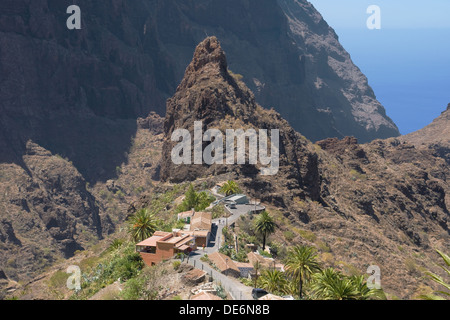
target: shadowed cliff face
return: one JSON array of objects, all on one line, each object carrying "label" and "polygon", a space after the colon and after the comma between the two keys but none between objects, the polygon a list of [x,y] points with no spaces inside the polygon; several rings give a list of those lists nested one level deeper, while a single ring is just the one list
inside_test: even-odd
[{"label": "shadowed cliff face", "polygon": [[[208,37],[197,46],[192,60],[174,96],[168,100],[164,127],[165,131],[161,168],[161,180],[175,182],[192,181],[198,178],[225,175],[232,176],[236,179],[251,178],[253,184],[260,184],[265,185],[264,197],[270,199],[278,197],[275,186],[290,184],[294,192],[289,196],[310,197],[317,201],[319,192],[319,180],[317,162],[317,157],[313,153],[311,144],[302,136],[293,130],[286,120],[282,119],[278,113],[272,110],[266,110],[256,103],[253,93],[248,89],[244,83],[228,72],[225,54],[216,37]],[[268,130],[269,136],[271,129],[279,130],[279,169],[276,176],[264,176],[260,175],[261,163],[249,164],[249,149],[246,150],[246,164],[241,165],[216,164],[211,165],[203,164],[181,164],[177,165],[172,161],[171,154],[178,141],[172,141],[172,135],[175,130],[183,129],[189,131],[194,138],[194,125],[195,121],[201,121],[203,133],[212,128],[219,130],[225,135],[227,129],[240,130]],[[203,142],[203,149],[209,143]]]},{"label": "shadowed cliff face", "polygon": [[383,108],[376,100],[365,78],[352,63],[348,55],[338,42],[336,36],[313,7],[305,1],[285,0],[214,1],[198,0],[138,0],[134,1],[114,0],[95,2],[84,0],[77,1],[82,13],[82,30],[70,30],[66,28],[67,8],[74,1],[62,0],[5,0],[0,3],[0,68],[1,72],[0,107],[0,144],[2,151],[0,161],[20,163],[26,141],[31,139],[51,151],[69,158],[89,181],[105,180],[115,175],[114,168],[125,160],[124,155],[135,132],[134,119],[144,117],[152,110],[164,116],[166,99],[173,95],[197,44],[208,35],[217,35],[228,55],[230,69],[242,74],[244,81],[255,94],[256,100],[266,108],[272,107],[290,122],[294,129],[313,140],[334,136],[354,135],[362,141],[399,135],[395,125],[385,116]]},{"label": "shadowed cliff face", "polygon": [[[334,136],[355,135],[363,141],[399,134],[394,124],[386,117],[363,76],[338,44],[336,36],[319,15],[306,1],[242,0],[112,0],[98,1],[78,0],[82,15],[82,31],[66,29],[66,10],[73,0],[1,0],[0,5],[0,158],[2,186],[0,209],[10,212],[0,223],[0,241],[7,244],[7,250],[0,251],[0,259],[4,266],[12,253],[19,263],[6,272],[8,276],[20,278],[16,273],[30,268],[27,278],[59,257],[67,257],[114,230],[108,217],[97,204],[85,183],[104,182],[117,176],[118,167],[130,160],[128,154],[137,130],[136,119],[154,111],[160,115],[166,115],[166,103],[169,98],[166,123],[166,133],[179,125],[190,127],[194,118],[182,119],[176,113],[176,107],[191,101],[197,115],[215,125],[223,114],[229,114],[224,125],[242,128],[248,123],[256,128],[281,129],[280,169],[279,178],[259,177],[257,167],[246,166],[231,170],[222,167],[198,168],[192,173],[186,168],[172,168],[168,162],[161,170],[164,179],[195,179],[199,174],[225,174],[242,180],[246,188],[260,191],[261,200],[287,208],[293,208],[294,199],[321,201],[319,158],[314,146],[296,131],[314,140]],[[228,64],[216,60],[219,72],[200,81],[202,61],[190,74],[197,85],[190,97],[177,90],[196,47],[208,35],[216,35],[228,57]],[[160,118],[153,126],[151,119],[142,124],[151,132],[161,125]],[[310,221],[309,212],[296,210],[296,214],[303,221]],[[228,72],[227,67],[243,75],[244,84]],[[151,177],[159,177],[159,170],[153,167]],[[215,86],[227,94],[215,94]],[[186,81],[179,88],[189,88]],[[35,264],[36,257],[44,257]],[[206,92],[195,92],[202,87]]]},{"label": "shadowed cliff face", "polygon": [[0,209],[2,213],[0,219],[0,269],[4,270],[10,278],[25,280],[33,276],[44,268],[49,266],[58,259],[71,257],[76,250],[82,250],[88,245],[101,239],[103,235],[113,230],[109,217],[100,215],[100,209],[95,198],[86,188],[86,182],[81,175],[70,162],[60,157],[52,155],[50,152],[30,141],[26,147],[26,153],[23,157],[23,162],[27,170],[13,164],[0,164]]}]

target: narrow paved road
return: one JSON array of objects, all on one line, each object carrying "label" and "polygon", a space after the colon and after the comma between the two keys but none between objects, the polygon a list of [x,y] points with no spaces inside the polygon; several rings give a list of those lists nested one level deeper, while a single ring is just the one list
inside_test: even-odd
[{"label": "narrow paved road", "polygon": [[[195,252],[192,253],[189,259],[189,263],[197,268],[207,271],[214,278],[219,280],[227,291],[230,292],[235,300],[253,300],[251,293],[252,288],[244,285],[238,280],[232,277],[228,277],[211,268],[208,264],[202,262],[200,258],[206,254],[210,254],[219,251],[221,245],[223,228],[228,225],[229,226],[236,222],[240,217],[247,214],[251,211],[255,210],[255,205],[237,205],[235,209],[227,209],[231,214],[231,216],[227,218],[214,219],[211,233],[211,237],[207,247],[203,250],[201,248]],[[264,206],[257,205],[256,210],[260,211],[264,209]]]},{"label": "narrow paved road", "polygon": [[206,271],[209,275],[213,277],[214,281],[220,282],[223,288],[229,293],[230,293],[234,300],[253,300],[251,293],[253,288],[243,285],[239,280],[232,277],[228,277],[225,275],[210,267],[207,263],[203,263],[200,259],[203,255],[197,254],[191,256],[187,263],[188,263],[198,269]]}]

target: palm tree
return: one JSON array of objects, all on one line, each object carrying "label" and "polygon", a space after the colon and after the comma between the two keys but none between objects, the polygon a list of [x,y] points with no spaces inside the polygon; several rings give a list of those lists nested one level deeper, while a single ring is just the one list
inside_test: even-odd
[{"label": "palm tree", "polygon": [[303,295],[303,286],[304,282],[310,279],[311,275],[315,273],[320,271],[320,267],[317,261],[317,256],[314,248],[307,246],[302,246],[298,245],[289,250],[285,262],[285,269],[287,274],[291,275],[293,279],[298,281],[299,289],[299,298],[302,299]]},{"label": "palm tree", "polygon": [[228,196],[242,192],[241,191],[241,190],[235,181],[229,180],[220,188],[220,192],[224,193],[227,197]]},{"label": "palm tree", "polygon": [[291,278],[286,277],[286,275],[285,273],[286,283],[283,290],[285,295],[289,295],[293,297],[296,296],[300,295],[299,294],[298,289],[299,291],[299,286],[296,280]]},{"label": "palm tree", "polygon": [[[450,284],[446,282],[443,278],[435,274],[430,272],[426,272],[427,275],[435,282],[440,285],[444,286],[448,291],[439,291],[435,292],[445,296],[450,297]],[[450,275],[450,269],[447,267],[450,267],[450,257],[442,252],[438,250],[435,251],[441,256],[442,260],[443,259],[446,266],[440,266],[446,273],[449,277]],[[444,298],[439,296],[435,294],[429,294],[427,295],[421,295],[420,297],[421,299],[430,300],[445,300]]]},{"label": "palm tree", "polygon": [[277,294],[278,293],[283,293],[287,282],[283,272],[282,272],[278,270],[272,270],[266,269],[262,274],[260,278],[262,288],[268,291],[269,292]]},{"label": "palm tree", "polygon": [[331,268],[328,268],[321,272],[314,275],[313,278],[314,281],[312,287],[313,292],[315,297],[319,299],[330,300],[356,300],[358,296],[358,293],[355,285],[350,279],[345,277],[340,273]]},{"label": "palm tree", "polygon": [[382,290],[373,289],[369,289],[363,275],[348,277],[337,271],[331,268],[328,268],[319,273],[313,275],[313,282],[312,286],[313,296],[318,299],[331,300],[367,300],[371,298],[385,299],[385,296]]},{"label": "palm tree", "polygon": [[263,211],[255,220],[255,231],[263,236],[263,252],[265,249],[266,239],[268,235],[274,232],[275,230],[275,223],[273,219],[269,214],[267,211]]},{"label": "palm tree", "polygon": [[367,300],[372,298],[384,300],[386,299],[386,297],[382,289],[370,289],[367,285],[367,283],[364,277],[365,276],[360,275],[358,276],[353,276],[349,277],[349,279],[353,284],[356,290],[357,294],[357,300]]},{"label": "palm tree", "polygon": [[156,231],[157,227],[155,218],[153,213],[149,213],[147,209],[141,209],[128,219],[128,231],[135,242],[139,242],[144,240],[148,238]]}]

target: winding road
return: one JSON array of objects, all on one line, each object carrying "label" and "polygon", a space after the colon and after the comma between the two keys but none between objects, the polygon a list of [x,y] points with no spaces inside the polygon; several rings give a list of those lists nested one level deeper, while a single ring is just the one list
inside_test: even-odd
[{"label": "winding road", "polygon": [[202,262],[200,258],[207,254],[219,251],[221,244],[223,235],[222,234],[223,228],[228,225],[229,226],[233,224],[242,216],[254,211],[259,212],[265,209],[265,206],[250,204],[244,205],[236,205],[236,209],[232,209],[226,206],[226,210],[232,215],[227,218],[214,219],[212,222],[212,227],[210,240],[207,247],[204,250],[202,249],[192,252],[189,258],[188,263],[199,269],[203,270],[207,272],[222,283],[222,286],[232,295],[235,300],[253,300],[251,293],[252,288],[244,285],[238,280],[232,277],[229,277],[213,269],[207,264]]}]

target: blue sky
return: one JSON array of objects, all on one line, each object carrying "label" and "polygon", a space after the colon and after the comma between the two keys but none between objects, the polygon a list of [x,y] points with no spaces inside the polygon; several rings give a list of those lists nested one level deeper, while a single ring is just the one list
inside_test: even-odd
[{"label": "blue sky", "polygon": [[[350,54],[355,63],[367,77],[379,101],[385,106],[387,113],[398,126],[403,135],[425,127],[445,109],[450,100],[450,0],[432,0],[427,2],[415,0],[309,0],[324,17],[330,26],[334,28],[340,39],[341,43]],[[370,15],[365,12],[370,5],[378,5],[381,10],[381,30],[369,30],[365,24]]]},{"label": "blue sky", "polygon": [[371,5],[377,5],[381,8],[382,16],[382,28],[406,28],[410,29],[417,28],[450,28],[450,0],[432,0],[428,1],[420,0],[309,0],[324,17],[327,22],[335,28],[339,29],[346,28],[365,28],[368,15],[365,10]]}]

